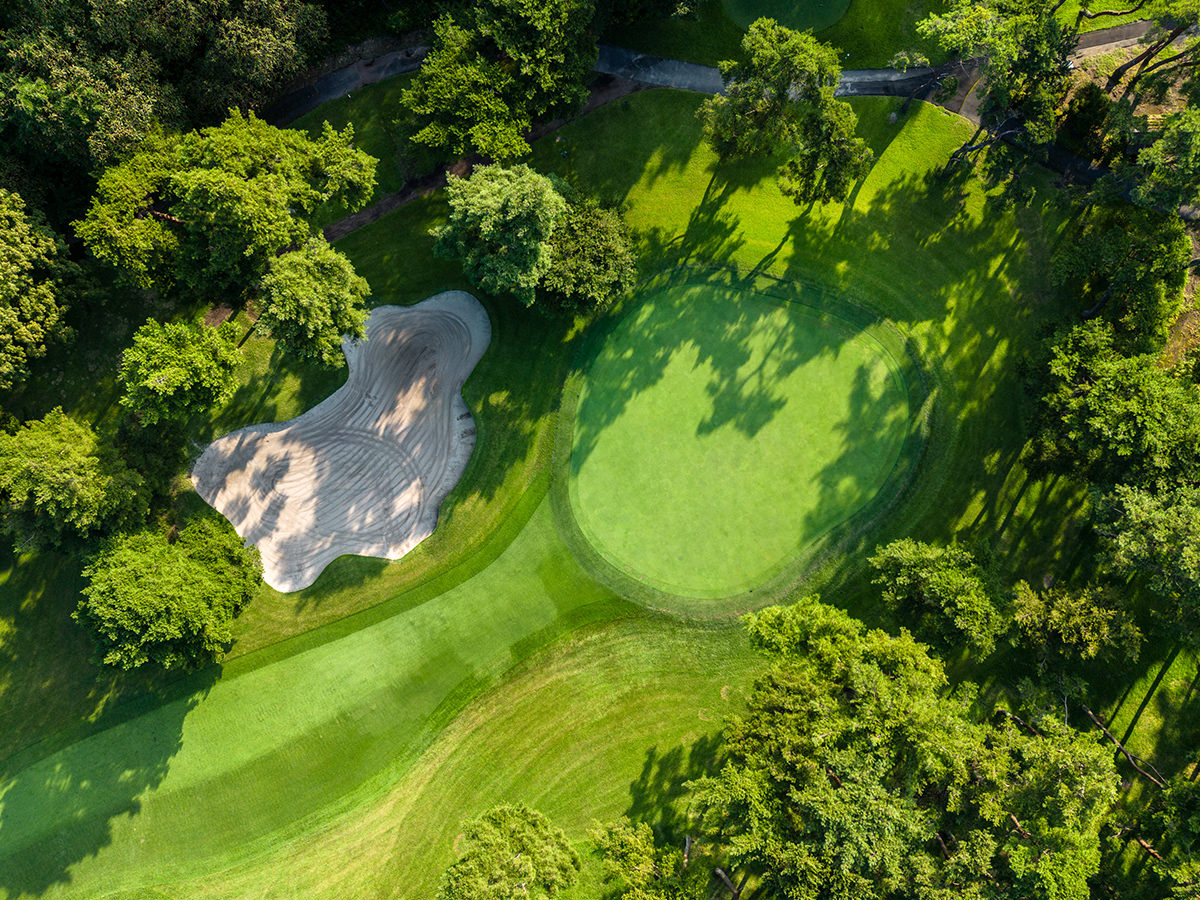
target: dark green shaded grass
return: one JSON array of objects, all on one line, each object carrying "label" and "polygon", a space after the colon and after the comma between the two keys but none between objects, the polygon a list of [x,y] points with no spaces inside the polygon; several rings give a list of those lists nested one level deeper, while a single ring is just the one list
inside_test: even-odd
[{"label": "dark green shaded grass", "polygon": [[840,19],[851,5],[852,0],[722,0],[722,4],[730,18],[743,29],[759,18],[768,17],[774,19],[784,26],[798,30],[810,30],[819,31],[832,25]]},{"label": "dark green shaded grass", "polygon": [[801,548],[863,506],[892,474],[908,420],[907,391],[885,347],[847,323],[824,313],[818,291],[808,294],[809,306],[781,302],[752,292],[695,285],[671,288],[634,304],[591,360],[575,418],[570,491],[572,509],[585,535],[612,564],[664,591],[692,598],[726,598],[762,585],[800,554]]}]

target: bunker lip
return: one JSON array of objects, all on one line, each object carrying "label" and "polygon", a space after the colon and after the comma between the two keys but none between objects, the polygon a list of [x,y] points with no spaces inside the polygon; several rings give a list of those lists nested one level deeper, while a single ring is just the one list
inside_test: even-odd
[{"label": "bunker lip", "polygon": [[346,384],[317,406],[292,420],[246,427],[217,439],[202,453],[191,473],[198,494],[230,520],[240,536],[260,549],[266,583],[279,591],[295,591],[311,585],[332,560],[345,553],[399,560],[435,530],[440,505],[463,474],[475,443],[475,424],[460,391],[491,340],[491,327],[486,311],[471,294],[455,291],[440,293],[412,307],[384,306],[371,311],[364,341],[345,340],[343,347],[350,370]]}]

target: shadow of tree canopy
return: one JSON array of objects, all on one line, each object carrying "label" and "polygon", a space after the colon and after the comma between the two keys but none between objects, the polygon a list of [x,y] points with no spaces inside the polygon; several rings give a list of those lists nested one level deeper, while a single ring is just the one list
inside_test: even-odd
[{"label": "shadow of tree canopy", "polygon": [[716,775],[721,765],[721,739],[719,733],[700,737],[689,744],[662,749],[656,746],[646,750],[641,773],[630,786],[630,805],[624,813],[631,821],[649,823],[659,839],[669,842],[681,841],[689,828],[687,783],[702,777]]},{"label": "shadow of tree canopy", "polygon": [[[0,770],[0,886],[11,896],[40,895],[54,885],[71,881],[71,867],[111,844],[114,821],[138,816],[143,795],[161,783],[182,743],[183,721],[191,709],[202,700],[220,673],[214,666],[188,678],[188,694],[169,703],[154,695],[128,705],[113,717],[112,725],[16,771]],[[125,726],[117,719],[129,717],[145,711],[136,728]]]}]

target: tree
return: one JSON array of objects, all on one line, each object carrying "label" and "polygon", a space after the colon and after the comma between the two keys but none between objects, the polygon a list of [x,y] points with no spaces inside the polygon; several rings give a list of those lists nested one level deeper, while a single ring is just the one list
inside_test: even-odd
[{"label": "tree", "polygon": [[884,585],[883,598],[890,609],[911,625],[918,636],[952,651],[965,644],[975,653],[987,656],[994,647],[996,636],[1003,630],[1005,623],[990,594],[981,569],[969,551],[953,546],[941,548],[909,539],[901,539],[880,548],[870,560],[878,575],[874,583]]},{"label": "tree", "polygon": [[285,349],[296,356],[329,366],[340,365],[343,359],[341,345],[343,335],[361,339],[365,333],[366,312],[365,301],[370,292],[367,282],[356,274],[348,259],[329,245],[323,237],[313,237],[298,250],[281,255],[271,262],[262,283],[262,296],[256,328],[260,333],[273,335]]},{"label": "tree", "polygon": [[782,188],[798,203],[845,199],[854,183],[869,172],[874,154],[862,139],[853,136],[858,120],[850,105],[833,97],[841,72],[836,49],[815,39],[809,32],[796,32],[766,18],[753,22],[742,42],[744,61],[723,61],[720,68],[726,85],[725,94],[712,97],[699,110],[708,143],[722,160],[783,152],[789,157],[779,173]]},{"label": "tree", "polygon": [[578,877],[580,862],[561,830],[555,829],[544,815],[523,805],[496,807],[464,826],[464,848],[461,857],[446,870],[436,900],[523,900],[554,895],[560,890],[571,886]]},{"label": "tree", "polygon": [[1114,168],[1118,180],[1130,185],[1130,198],[1141,207],[1160,210],[1173,216],[1180,206],[1200,203],[1200,109],[1186,107],[1166,118],[1162,132],[1154,142],[1138,152],[1132,161],[1123,160]]},{"label": "tree", "polygon": [[1059,674],[1083,661],[1103,659],[1119,665],[1135,661],[1139,655],[1141,640],[1140,631],[1109,591],[1099,587],[1090,587],[1080,590],[1053,588],[1036,591],[1023,581],[1018,583],[1014,592],[1014,619],[1018,643],[1035,656],[1039,675],[1053,670]]},{"label": "tree", "polygon": [[617,886],[616,896],[624,900],[708,900],[710,880],[709,871],[697,862],[697,855],[691,837],[685,838],[682,847],[663,847],[656,842],[653,830],[647,823],[623,820],[602,829],[595,829],[592,838],[604,861],[606,884],[615,882]]},{"label": "tree", "polygon": [[320,139],[312,140],[301,132],[275,128],[253,116],[234,111],[222,125],[183,135],[154,135],[132,157],[104,171],[87,214],[75,227],[94,255],[122,270],[140,286],[179,291],[225,302],[252,297],[275,257],[302,246],[316,233],[315,214],[323,203],[340,203],[353,210],[366,205],[374,189],[375,159],[352,147],[352,128],[337,132],[327,125]]},{"label": "tree", "polygon": [[90,630],[98,643],[104,664],[128,670],[151,664],[166,669],[195,668],[219,659],[232,640],[231,622],[249,602],[260,580],[262,568],[257,549],[245,546],[226,520],[212,513],[187,524],[174,538],[158,529],[145,529],[115,536],[90,558],[82,573],[88,581],[74,618]]},{"label": "tree", "polygon": [[[1108,79],[1105,89],[1111,91],[1133,71],[1127,90],[1133,90],[1142,78],[1153,73],[1167,74],[1194,71],[1200,62],[1200,40],[1190,34],[1200,22],[1200,0],[1149,0],[1144,3],[1136,3],[1132,12],[1137,12],[1141,18],[1151,20],[1153,28],[1143,40],[1144,49],[1114,69]],[[1183,38],[1182,48],[1176,43]]]},{"label": "tree", "polygon": [[225,114],[230,107],[251,108],[263,102],[281,84],[298,74],[326,38],[324,14],[316,5],[290,0],[90,0],[86,3],[32,0],[14,5],[0,57],[0,134],[24,156],[85,169],[111,162],[134,147],[158,121],[173,127],[203,124]]},{"label": "tree", "polygon": [[835,900],[905,897],[1030,898],[1085,900],[1090,894],[1087,880],[1099,867],[1099,828],[1118,786],[1112,758],[1102,745],[1049,716],[1020,729],[1010,717],[996,723],[980,722],[972,712],[973,691],[967,684],[948,695],[944,667],[903,631],[899,638],[869,630],[842,612],[809,597],[790,607],[772,607],[746,617],[753,645],[773,655],[770,669],[757,680],[744,716],[730,720],[724,732],[729,760],[719,775],[692,783],[706,831],[733,868],[758,877],[763,895]]},{"label": "tree", "polygon": [[1182,305],[1192,249],[1190,239],[1178,216],[1133,209],[1126,206],[1096,206],[1085,212],[1076,235],[1060,244],[1053,259],[1053,275],[1055,282],[1089,305],[1082,315],[1086,320],[1102,314],[1113,324],[1119,350],[1130,352],[1152,352],[1162,348]]},{"label": "tree", "polygon": [[548,244],[549,257],[541,283],[541,296],[550,306],[577,313],[603,309],[633,288],[637,275],[637,268],[628,228],[617,211],[601,207],[594,202],[585,200],[572,203],[551,233]]},{"label": "tree", "polygon": [[1165,602],[1159,611],[1175,630],[1191,637],[1200,634],[1200,487],[1191,484],[1162,484],[1145,487],[1118,485],[1096,503],[1097,529],[1105,539],[1104,556],[1109,565],[1122,574],[1141,578]]},{"label": "tree", "polygon": [[[962,145],[952,159],[961,160],[986,147],[996,147],[1003,141],[1014,143],[1024,152],[1038,152],[1055,139],[1058,109],[1070,85],[1071,58],[1078,41],[1077,28],[1061,23],[1057,16],[1062,0],[955,0],[944,13],[934,13],[918,23],[918,34],[936,44],[949,55],[979,59],[983,75],[983,95],[979,110],[980,124],[975,134]],[[1003,168],[1011,169],[1017,160],[1009,158]]]},{"label": "tree", "polygon": [[1191,476],[1200,470],[1200,389],[1159,366],[1153,356],[1122,357],[1115,351],[1113,330],[1106,323],[1090,322],[1058,336],[1049,347],[1049,357],[1033,390],[1041,397],[1035,423],[1033,462],[1045,470],[1073,475],[1101,486],[1118,483],[1145,484]]},{"label": "tree", "polygon": [[92,429],[69,418],[58,407],[39,420],[27,423],[13,434],[0,434],[0,529],[24,545],[57,545],[73,538],[86,538],[109,528],[133,524],[145,515],[148,502],[145,483],[139,474],[129,469],[109,446],[103,444]]},{"label": "tree", "polygon": [[67,260],[65,245],[37,216],[29,216],[20,195],[0,189],[0,389],[8,390],[25,376],[29,361],[45,354],[48,342],[70,334],[63,322],[71,281],[77,273],[76,267]]},{"label": "tree", "polygon": [[209,328],[198,322],[180,322],[161,324],[151,319],[138,329],[129,348],[122,355],[119,381],[123,389],[120,403],[134,413],[142,424],[151,426],[169,423],[178,424],[223,402],[232,395],[235,384],[234,373],[242,358],[235,342],[235,328],[228,322],[217,328]]},{"label": "tree", "polygon": [[445,258],[461,259],[467,277],[482,289],[496,294],[511,293],[527,305],[534,303],[538,285],[549,270],[552,258],[549,239],[568,206],[554,181],[521,164],[508,168],[492,165],[479,167],[467,178],[451,178],[447,188],[450,209],[448,224],[430,231],[437,239],[434,253]]},{"label": "tree", "polygon": [[411,140],[458,156],[476,152],[501,161],[526,154],[530,149],[524,137],[532,122],[552,112],[564,112],[577,106],[587,96],[584,86],[597,56],[593,29],[594,3],[589,0],[486,0],[457,9],[458,20],[446,14],[435,22],[433,48],[401,102],[416,116],[419,127]]}]

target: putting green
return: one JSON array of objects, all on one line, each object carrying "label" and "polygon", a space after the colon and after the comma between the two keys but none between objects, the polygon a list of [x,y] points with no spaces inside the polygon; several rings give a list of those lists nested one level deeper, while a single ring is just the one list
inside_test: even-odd
[{"label": "putting green", "polygon": [[881,490],[894,468],[906,436],[909,411],[906,388],[894,359],[878,341],[841,319],[800,304],[725,288],[694,285],[670,288],[644,301],[617,324],[588,368],[575,419],[569,492],[572,510],[583,536],[616,568],[656,589],[685,597],[718,598],[749,591],[777,574],[809,543],[849,517]]},{"label": "putting green", "polygon": [[850,0],[784,0],[721,0],[728,17],[743,28],[748,28],[751,23],[762,17],[770,17],[787,27],[800,30],[809,29],[816,31],[829,27],[843,17],[851,4]]}]

